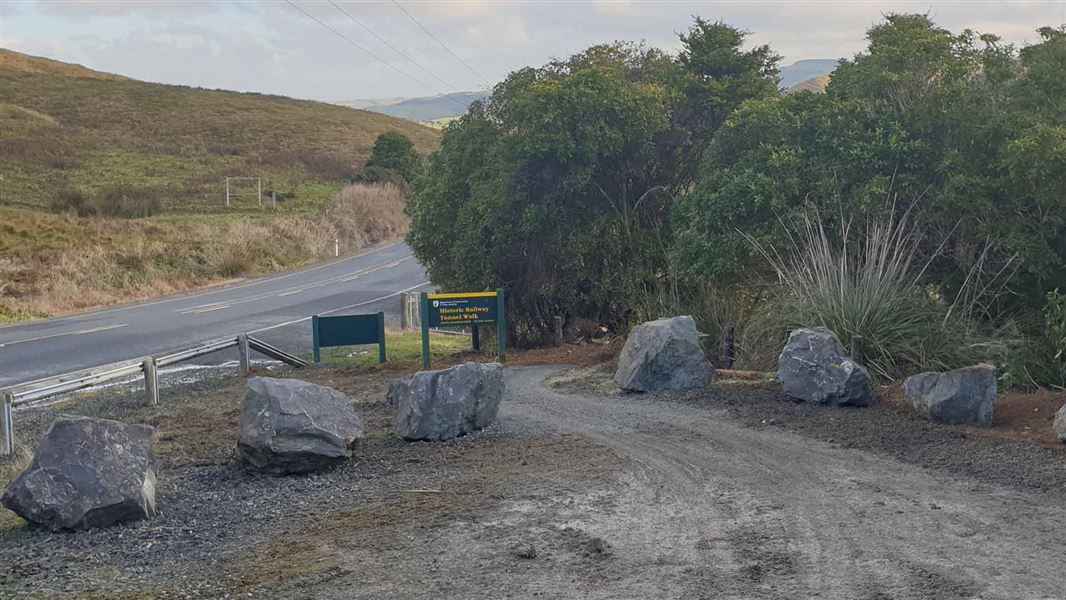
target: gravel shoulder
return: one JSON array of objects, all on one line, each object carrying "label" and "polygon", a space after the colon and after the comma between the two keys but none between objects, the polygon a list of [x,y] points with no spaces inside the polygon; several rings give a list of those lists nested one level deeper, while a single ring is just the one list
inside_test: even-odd
[{"label": "gravel shoulder", "polygon": [[[370,433],[351,463],[319,475],[277,478],[248,474],[231,461],[242,385],[234,379],[201,382],[169,390],[158,408],[140,408],[136,394],[113,394],[54,409],[150,423],[159,428],[159,518],[104,530],[57,535],[10,522],[0,526],[0,597],[218,598],[223,597],[424,598],[1066,598],[1066,450],[984,438],[910,419],[886,406],[847,410],[793,404],[772,386],[742,382],[716,384],[704,393],[625,395],[612,392],[601,369],[560,376],[558,366],[508,368],[508,393],[497,423],[484,432],[442,444],[404,443],[391,435],[383,393],[396,370],[318,369],[300,376],[348,392]],[[49,410],[24,421],[30,439],[47,425]]]}]

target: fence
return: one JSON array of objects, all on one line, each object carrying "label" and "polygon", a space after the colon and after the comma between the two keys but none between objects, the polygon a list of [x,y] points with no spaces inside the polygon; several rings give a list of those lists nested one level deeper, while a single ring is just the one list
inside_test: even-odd
[{"label": "fence", "polygon": [[245,334],[234,337],[219,338],[165,354],[109,364],[16,385],[3,390],[1,416],[3,421],[4,440],[0,448],[0,454],[13,455],[15,447],[14,407],[26,406],[56,395],[90,387],[109,381],[127,378],[140,372],[144,376],[146,401],[148,405],[158,404],[158,368],[167,366],[233,347],[238,349],[240,371],[243,376],[249,372],[249,352],[253,350],[272,358],[297,367],[310,366],[309,362]]}]

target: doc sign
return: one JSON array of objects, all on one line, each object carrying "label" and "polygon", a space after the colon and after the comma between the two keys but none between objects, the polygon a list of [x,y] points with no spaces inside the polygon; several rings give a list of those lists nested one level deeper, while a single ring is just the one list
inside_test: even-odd
[{"label": "doc sign", "polygon": [[471,328],[474,350],[480,350],[479,327],[483,325],[495,325],[497,332],[498,352],[500,363],[505,359],[505,345],[504,293],[502,288],[495,291],[459,293],[421,293],[421,309],[423,364],[427,369],[430,365],[429,342],[429,328],[464,327]]}]

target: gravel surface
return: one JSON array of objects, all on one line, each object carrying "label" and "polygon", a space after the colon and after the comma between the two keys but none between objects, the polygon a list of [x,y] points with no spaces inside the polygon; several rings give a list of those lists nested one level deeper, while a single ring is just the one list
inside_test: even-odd
[{"label": "gravel surface", "polygon": [[[631,395],[608,393],[600,371],[547,388],[541,381],[559,370],[554,367],[508,369],[508,392],[498,422],[486,431],[442,444],[403,443],[389,433],[389,413],[382,401],[390,373],[320,369],[304,376],[349,393],[370,433],[352,462],[323,474],[279,478],[246,473],[232,461],[241,386],[232,380],[201,381],[166,390],[161,407],[141,408],[138,395],[115,390],[61,410],[154,424],[159,430],[159,518],[103,530],[58,535],[20,525],[0,529],[0,598],[72,597],[215,598],[230,597],[401,598],[1017,598],[1066,598],[1066,450],[977,438],[900,415],[889,408],[835,409],[791,403],[773,386],[719,384],[699,393]],[[23,440],[38,437],[57,408],[19,414]]]}]

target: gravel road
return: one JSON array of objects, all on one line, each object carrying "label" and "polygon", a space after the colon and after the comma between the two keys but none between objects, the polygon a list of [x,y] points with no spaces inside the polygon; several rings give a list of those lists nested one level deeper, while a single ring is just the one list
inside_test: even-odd
[{"label": "gravel road", "polygon": [[[835,409],[790,403],[775,387],[719,383],[706,392],[662,395],[609,395],[596,381],[550,387],[543,383],[558,367],[508,368],[508,395],[496,424],[484,432],[444,444],[404,443],[388,434],[388,412],[381,400],[390,374],[365,375],[326,369],[309,372],[308,377],[351,395],[371,434],[350,464],[320,475],[274,478],[244,474],[230,459],[241,387],[232,381],[153,409],[107,407],[114,417],[151,422],[160,428],[160,518],[107,530],[56,535],[25,527],[0,531],[0,597],[142,597],[146,598],[291,597],[331,598],[790,599],[1066,599],[1066,450],[975,438],[908,418],[880,405],[866,409]],[[102,400],[82,407],[91,413],[105,410]]]}]

